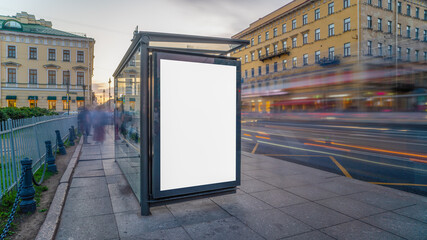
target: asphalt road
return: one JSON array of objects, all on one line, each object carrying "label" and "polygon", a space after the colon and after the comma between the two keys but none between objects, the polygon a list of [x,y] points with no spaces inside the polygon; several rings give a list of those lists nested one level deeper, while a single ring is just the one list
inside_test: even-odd
[{"label": "asphalt road", "polygon": [[322,122],[296,122],[256,121],[248,119],[242,119],[242,150],[258,154],[262,154],[280,159],[305,165],[336,173],[352,178],[358,179],[376,184],[387,186],[427,196],[427,128],[422,126],[375,124],[377,125],[358,123],[359,124]]}]

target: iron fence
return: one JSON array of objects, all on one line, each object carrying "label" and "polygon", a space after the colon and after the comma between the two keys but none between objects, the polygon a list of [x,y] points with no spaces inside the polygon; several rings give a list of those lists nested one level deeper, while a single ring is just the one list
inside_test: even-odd
[{"label": "iron fence", "polygon": [[52,144],[52,148],[56,149],[56,137],[55,130],[59,130],[64,141],[69,135],[69,128],[73,125],[77,128],[77,115],[45,116],[14,120],[9,119],[0,123],[0,200],[8,192],[12,189],[17,186],[18,180],[21,174],[21,170],[20,161],[25,157],[33,159],[33,173],[37,171],[43,164],[46,156],[46,152],[45,141],[51,140]]}]

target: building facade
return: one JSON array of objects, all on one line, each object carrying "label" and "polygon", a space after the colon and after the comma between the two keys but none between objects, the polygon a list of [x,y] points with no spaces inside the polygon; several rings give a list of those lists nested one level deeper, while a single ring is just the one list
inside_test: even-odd
[{"label": "building facade", "polygon": [[253,22],[247,28],[232,37],[251,41],[251,45],[234,52],[232,56],[240,58],[242,63],[242,110],[246,112],[261,112],[265,113],[276,112],[302,111],[306,112],[323,111],[425,111],[427,107],[427,73],[426,69],[427,51],[427,1],[417,0],[296,0]]},{"label": "building facade", "polygon": [[82,34],[70,33],[52,28],[52,23],[43,19],[38,20],[32,15],[22,12],[14,16],[0,16],[0,57],[1,62],[0,75],[1,80],[0,91],[0,107],[42,107],[60,112],[75,111],[84,105],[92,102],[92,85],[94,50],[94,40]]}]

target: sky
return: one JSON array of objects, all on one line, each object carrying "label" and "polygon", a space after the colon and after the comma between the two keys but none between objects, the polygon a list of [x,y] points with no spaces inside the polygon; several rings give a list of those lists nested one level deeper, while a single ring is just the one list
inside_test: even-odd
[{"label": "sky", "polygon": [[53,28],[65,31],[83,33],[90,37],[95,39],[95,51],[93,85],[94,91],[101,93],[103,89],[108,89],[108,80],[112,75],[131,43],[132,35],[137,24],[140,31],[150,31],[223,37],[230,37],[248,27],[251,23],[286,4],[291,0],[149,0],[72,0],[14,0],[4,4],[0,4],[0,15],[13,16],[22,11],[35,15],[36,19],[44,19],[52,22]]}]

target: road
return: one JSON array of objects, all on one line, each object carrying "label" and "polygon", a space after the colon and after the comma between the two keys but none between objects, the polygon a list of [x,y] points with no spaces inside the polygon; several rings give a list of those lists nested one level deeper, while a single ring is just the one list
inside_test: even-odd
[{"label": "road", "polygon": [[242,150],[257,154],[261,154],[284,160],[293,162],[340,174],[344,176],[399,189],[427,196],[427,128],[423,126],[375,124],[334,123],[321,121],[302,122],[253,120],[249,119],[242,119]]}]

